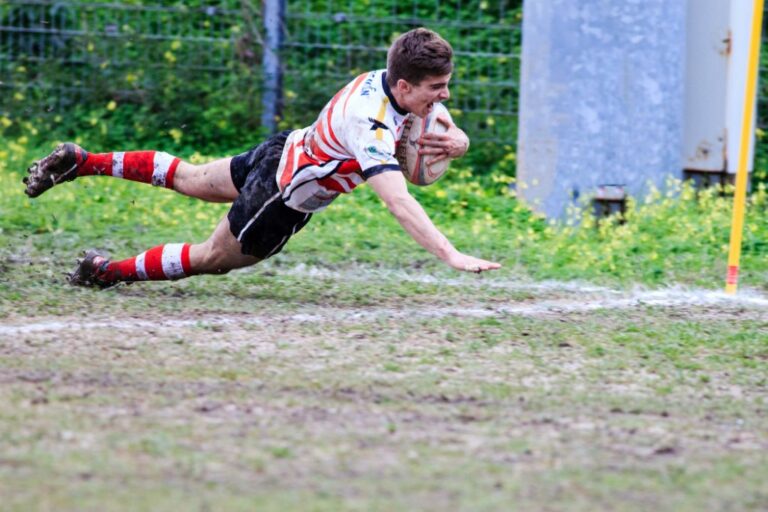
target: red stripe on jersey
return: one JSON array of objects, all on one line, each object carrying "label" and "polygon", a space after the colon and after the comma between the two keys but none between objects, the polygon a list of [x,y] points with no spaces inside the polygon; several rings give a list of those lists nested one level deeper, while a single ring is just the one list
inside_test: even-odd
[{"label": "red stripe on jersey", "polygon": [[[318,128],[317,132],[319,135],[323,143],[338,153],[342,154],[346,154],[346,151],[337,147],[327,139],[324,128],[325,124],[321,122],[318,123]],[[333,159],[333,158],[327,155],[325,159],[327,161]],[[329,128],[328,132],[331,132],[330,127]],[[324,156],[326,154],[323,152]]]},{"label": "red stripe on jersey", "polygon": [[338,174],[346,175],[353,174],[358,174],[362,175],[360,163],[357,160],[352,159],[346,160],[341,163],[338,168],[337,171]]},{"label": "red stripe on jersey", "polygon": [[[318,160],[323,161],[328,161],[334,159],[323,151],[319,145],[313,142],[311,146],[312,152]],[[323,129],[324,129],[322,120],[318,120],[315,132],[319,134],[321,139],[327,146],[332,147],[328,142],[323,133]],[[312,141],[315,138],[311,138]]]},{"label": "red stripe on jersey", "polygon": [[342,114],[346,116],[346,111],[348,102],[350,98],[358,87],[359,87],[365,78],[369,73],[364,73],[359,75],[355,81],[350,91],[345,100]]},{"label": "red stripe on jersey", "polygon": [[298,161],[296,168],[303,168],[309,165],[317,165],[319,162],[308,155],[303,151],[301,151],[298,156],[299,156]]},{"label": "red stripe on jersey", "polygon": [[[347,176],[354,174],[361,174],[361,168],[359,162],[353,159],[341,161],[335,172],[337,178],[343,179],[348,186],[350,190],[356,188],[357,184]],[[344,193],[347,192],[339,182],[331,177],[319,179],[317,183],[331,190],[332,190]]]},{"label": "red stripe on jersey", "polygon": [[[330,136],[337,145],[337,146],[341,148],[345,147],[338,141],[333,131],[332,124],[332,118],[333,110],[336,104],[339,100],[344,90],[343,89],[337,93],[331,101],[328,109],[327,116],[327,124],[328,132]],[[339,153],[345,153],[342,149]]]},{"label": "red stripe on jersey", "polygon": [[328,155],[321,149],[319,145],[312,143],[312,154],[321,162],[326,162],[334,159]]},{"label": "red stripe on jersey", "polygon": [[330,176],[325,178],[319,179],[317,181],[318,184],[326,189],[341,193],[346,193],[347,191],[337,180]]},{"label": "red stripe on jersey", "polygon": [[355,188],[356,186],[356,184],[349,178],[345,176],[338,176],[342,179],[343,179],[349,188],[351,190]]},{"label": "red stripe on jersey", "polygon": [[288,159],[280,181],[281,185],[281,190],[284,190],[291,182],[296,171],[311,166],[321,163],[307,155],[303,150],[294,151],[295,146],[293,144],[289,150]]},{"label": "red stripe on jersey", "polygon": [[162,245],[157,247],[147,250],[145,256],[145,269],[149,280],[158,280],[167,279],[163,270],[162,260],[162,256],[164,245]]},{"label": "red stripe on jersey", "polygon": [[281,177],[280,184],[280,189],[285,189],[290,183],[292,179],[294,171],[294,157],[295,145],[291,142],[286,158],[285,169]]}]

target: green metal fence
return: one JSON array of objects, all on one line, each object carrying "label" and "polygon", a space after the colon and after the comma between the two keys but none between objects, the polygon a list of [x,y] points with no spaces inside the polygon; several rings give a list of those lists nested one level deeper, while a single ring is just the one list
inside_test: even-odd
[{"label": "green metal fence", "polygon": [[[385,66],[387,46],[396,35],[417,26],[426,26],[440,33],[451,42],[456,53],[456,68],[452,99],[449,105],[460,116],[462,124],[472,131],[473,140],[485,140],[512,144],[517,108],[520,35],[519,10],[510,8],[510,3],[475,0],[450,2],[413,0],[406,2],[371,2],[369,6],[362,2],[335,3],[331,2],[290,2],[287,11],[287,51],[290,61],[298,57],[302,68],[287,68],[287,88],[299,98],[306,77],[316,77],[332,89],[338,88],[361,70]],[[307,105],[313,105],[314,98]]]},{"label": "green metal fence", "polygon": [[[81,110],[111,101],[134,106],[134,112],[155,113],[166,127],[182,126],[191,143],[199,138],[248,136],[254,139],[259,134],[264,75],[262,69],[264,30],[261,4],[248,0],[235,0],[147,3],[138,1],[100,2],[2,0],[0,4],[0,112],[13,117],[50,113],[54,117],[75,108]],[[285,40],[279,52],[283,71],[283,105],[279,128],[308,125],[334,92],[359,72],[385,66],[386,47],[400,33],[417,26],[427,26],[443,34],[453,44],[457,55],[452,99],[450,105],[459,123],[471,134],[473,141],[514,145],[515,136],[520,29],[519,0],[378,0],[341,2],[333,0],[287,1],[284,22]],[[214,131],[195,130],[197,122],[215,127]],[[131,127],[137,136],[142,126]]]},{"label": "green metal fence", "polygon": [[[228,64],[235,58],[232,28],[240,26],[241,11],[224,4],[193,8],[147,6],[126,4],[6,0],[0,7],[0,75],[3,87],[49,89],[64,96],[77,92],[90,93],[95,90],[106,89],[117,94],[148,94],[158,85],[152,71],[172,67],[174,72],[205,82],[228,68]],[[61,77],[51,71],[65,69]],[[28,71],[19,73],[20,66]]]}]

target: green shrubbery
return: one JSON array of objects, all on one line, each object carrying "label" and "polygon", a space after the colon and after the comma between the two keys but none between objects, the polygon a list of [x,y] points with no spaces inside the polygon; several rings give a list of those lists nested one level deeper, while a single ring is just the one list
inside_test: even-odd
[{"label": "green shrubbery", "polygon": [[[265,135],[260,129],[260,83],[259,49],[252,22],[232,23],[230,18],[196,12],[192,32],[199,40],[182,41],[172,37],[150,41],[89,35],[61,39],[55,50],[62,59],[42,62],[30,55],[5,64],[9,83],[22,84],[6,90],[0,98],[0,178],[7,193],[0,199],[1,235],[15,237],[30,232],[42,233],[41,243],[108,244],[106,248],[129,253],[166,240],[198,240],[207,235],[225,208],[182,199],[166,192],[146,189],[112,180],[96,185],[93,181],[51,192],[55,200],[27,201],[19,183],[24,167],[50,150],[56,140],[73,140],[95,150],[158,148],[194,161],[238,152],[260,141]],[[599,223],[587,215],[558,226],[529,211],[508,188],[515,173],[515,119],[500,120],[488,113],[476,127],[508,133],[508,144],[473,145],[469,156],[451,167],[453,172],[436,186],[413,190],[438,225],[463,250],[503,261],[508,271],[538,278],[585,279],[660,284],[675,281],[719,287],[724,274],[730,223],[730,199],[715,189],[697,193],[675,181],[645,200],[630,203],[625,225],[610,219]],[[355,260],[375,264],[438,265],[409,239],[365,186],[314,219],[305,232],[323,232],[322,239],[301,233],[283,257],[321,262]],[[285,77],[286,106],[280,127],[300,126],[311,121],[334,88],[382,58],[384,48],[395,32],[376,35],[383,40],[380,51],[355,53],[355,61],[342,62],[345,53],[319,47],[309,53],[296,53]],[[745,229],[743,282],[768,287],[765,258],[768,223],[764,183],[768,177],[768,144],[759,130],[756,152],[755,181]],[[503,52],[486,33],[460,24],[439,29],[462,52],[471,47]],[[487,66],[510,66],[513,82],[517,76],[517,63],[476,60],[458,56],[457,74],[481,83],[493,73]],[[319,40],[335,28],[326,15],[301,19],[302,35]],[[468,83],[456,83],[451,110],[459,125],[472,124],[462,109],[462,98],[478,101]],[[210,40],[214,19],[232,36],[225,42]],[[355,45],[366,34],[352,30],[341,43]],[[447,16],[454,6],[441,4],[442,13],[416,13],[425,16]],[[512,2],[507,15],[520,17],[520,2]],[[346,18],[371,15],[369,11],[350,9]],[[115,31],[129,31],[137,20],[116,25]],[[175,14],[167,12],[158,19],[172,25]],[[474,17],[466,5],[457,21]],[[177,2],[171,5],[192,9],[198,4]],[[31,52],[39,42],[33,38],[25,43]],[[330,7],[319,4],[311,7],[328,14]],[[66,85],[67,90],[50,89],[51,84]],[[519,32],[510,39],[519,47]],[[339,82],[329,87],[329,76]],[[63,17],[64,28],[73,20]],[[192,220],[180,225],[179,218]]]},{"label": "green shrubbery", "polygon": [[[4,25],[26,29],[30,32],[0,32],[0,69],[5,87],[0,98],[0,116],[6,119],[5,133],[12,137],[37,137],[19,128],[25,121],[46,135],[38,140],[78,138],[94,148],[156,147],[179,154],[232,154],[259,142],[266,135],[260,126],[262,77],[261,58],[263,37],[258,4],[250,1],[194,2],[163,2],[161,8],[150,11],[129,8],[134,2],[122,2],[122,8],[99,0],[86,5],[14,3],[0,7],[0,20]],[[504,8],[494,2],[475,0],[462,4],[442,3],[436,11],[434,3],[417,0],[407,9],[394,0],[334,7],[324,2],[288,2],[288,41],[284,53],[284,106],[279,128],[299,127],[310,124],[331,95],[358,73],[385,65],[385,49],[395,36],[423,21],[453,41],[458,54],[452,113],[475,141],[471,158],[479,172],[488,172],[509,152],[499,140],[514,147],[518,65],[505,56],[519,47],[520,0],[516,0]],[[52,27],[61,32],[47,33]]]},{"label": "green shrubbery", "polygon": [[[453,165],[452,172],[434,186],[411,189],[441,230],[463,251],[503,262],[505,268],[494,275],[518,278],[581,280],[618,284],[644,283],[653,286],[683,283],[719,289],[724,283],[733,199],[716,188],[697,192],[688,185],[671,180],[665,191],[654,191],[648,198],[630,202],[623,225],[614,218],[596,221],[585,208],[566,223],[555,224],[532,212],[518,200],[509,185],[514,179],[498,171],[479,177],[468,167]],[[54,143],[36,146],[28,136],[0,138],[0,187],[6,191],[0,199],[0,246],[3,251],[19,251],[24,244],[34,244],[39,250],[74,253],[92,245],[125,257],[162,242],[200,241],[206,238],[228,207],[191,200],[165,190],[109,178],[88,178],[53,189],[40,199],[30,200],[23,195],[22,170],[33,160],[48,152]],[[276,261],[344,266],[353,263],[396,268],[427,268],[437,273],[450,271],[411,240],[368,186],[338,199],[327,211],[317,214],[307,228],[296,236]],[[768,289],[768,261],[765,257],[768,238],[768,191],[759,183],[750,197],[745,225],[742,259],[742,286]],[[196,162],[204,158],[197,154],[192,157]]]},{"label": "green shrubbery", "polygon": [[[145,11],[105,8],[104,4],[92,3],[90,7],[45,5],[8,6],[2,10],[9,23],[27,25],[48,18],[63,32],[57,36],[34,32],[6,37],[0,44],[12,59],[4,63],[8,75],[5,83],[15,85],[0,101],[0,114],[13,123],[5,129],[11,136],[32,135],[19,128],[26,123],[37,127],[48,138],[71,139],[78,138],[95,147],[162,147],[178,153],[192,152],[217,153],[244,147],[259,136],[258,120],[260,116],[258,67],[246,58],[233,55],[235,46],[246,56],[246,41],[242,26],[211,27],[211,23],[224,17],[220,14],[209,16],[187,4],[190,12],[182,16],[176,11],[151,12],[152,18],[147,20]],[[173,36],[179,17],[185,19],[186,40]],[[58,7],[71,14],[62,18],[52,12]],[[146,31],[157,32],[157,38],[147,39]],[[164,7],[184,7],[178,2]]]},{"label": "green shrubbery", "polygon": [[[261,126],[261,31],[258,6],[252,1],[208,3],[197,0],[189,2],[164,2],[159,12],[129,9],[144,2],[124,2],[121,10],[102,0],[78,7],[55,4],[9,4],[0,8],[2,24],[29,29],[48,29],[41,20],[47,19],[63,33],[56,36],[39,31],[24,33],[0,32],[0,71],[6,86],[0,96],[0,113],[7,136],[33,135],[18,128],[25,120],[46,135],[41,140],[77,138],[94,148],[159,148],[182,155],[201,154],[234,154],[259,142],[266,135]],[[383,66],[387,44],[401,32],[423,21],[453,42],[457,55],[451,110],[458,124],[473,138],[473,148],[466,160],[476,174],[501,173],[515,175],[516,120],[519,61],[508,56],[520,54],[522,6],[521,0],[503,3],[474,0],[460,4],[413,1],[406,7],[393,0],[335,5],[321,1],[288,3],[288,44],[285,49],[284,106],[280,129],[309,125],[333,92],[362,70]],[[768,143],[760,130],[756,149],[755,182],[768,181]],[[764,127],[768,85],[761,83],[757,125]]]}]

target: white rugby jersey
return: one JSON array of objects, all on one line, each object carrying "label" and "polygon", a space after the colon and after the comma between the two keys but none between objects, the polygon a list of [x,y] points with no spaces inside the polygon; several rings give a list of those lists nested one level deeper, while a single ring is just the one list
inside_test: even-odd
[{"label": "white rugby jersey", "polygon": [[285,205],[302,212],[315,212],[324,209],[340,194],[349,192],[365,180],[382,172],[400,170],[395,154],[395,147],[401,135],[408,113],[397,104],[386,81],[386,70],[382,69],[362,74],[348,84],[336,94],[324,108],[315,122],[309,127],[293,131],[288,137],[277,172],[276,179]]}]

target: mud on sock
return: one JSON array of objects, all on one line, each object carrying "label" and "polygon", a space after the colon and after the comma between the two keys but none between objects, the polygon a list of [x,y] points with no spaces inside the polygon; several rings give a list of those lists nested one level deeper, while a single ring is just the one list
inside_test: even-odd
[{"label": "mud on sock", "polygon": [[189,254],[191,244],[165,244],[150,249],[134,257],[119,261],[111,262],[98,274],[98,278],[106,282],[112,283],[121,281],[170,280],[182,279],[190,275],[191,268]]},{"label": "mud on sock", "polygon": [[130,152],[94,153],[88,153],[85,160],[78,168],[78,176],[105,175],[164,187],[172,189],[174,176],[180,159],[164,152],[150,151],[132,151]]}]

